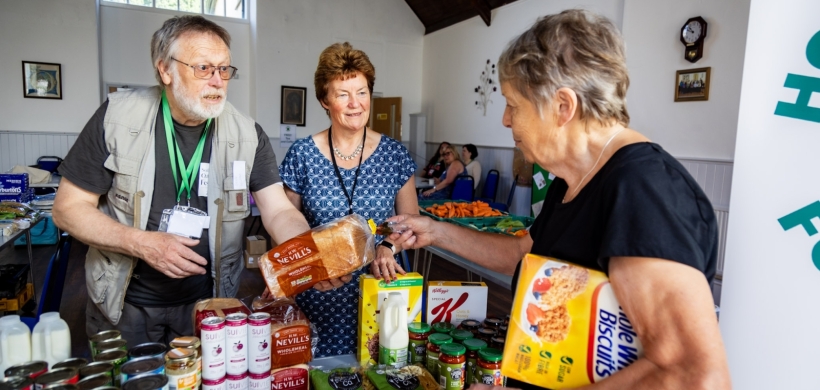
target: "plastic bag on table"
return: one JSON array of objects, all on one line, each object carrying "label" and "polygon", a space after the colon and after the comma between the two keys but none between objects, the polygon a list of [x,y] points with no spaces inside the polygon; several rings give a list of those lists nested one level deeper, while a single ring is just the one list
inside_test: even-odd
[{"label": "plastic bag on table", "polygon": [[309,373],[312,390],[335,390],[339,389],[352,390],[359,390],[372,389],[372,387],[365,384],[367,381],[363,368],[357,365],[351,365],[345,366],[344,365],[331,368],[329,367],[311,366]]},{"label": "plastic bag on table", "polygon": [[249,315],[251,312],[246,305],[242,303],[239,299],[233,298],[210,298],[197,301],[192,312],[192,320],[194,328],[194,335],[201,338],[201,321],[206,318],[211,317],[220,317],[225,319],[228,314],[239,312]]},{"label": "plastic bag on table", "polygon": [[[433,378],[432,374],[420,365],[409,365],[399,368],[383,365],[372,365],[365,371],[366,378],[364,390],[393,390],[397,389],[412,390],[439,390],[439,383]],[[465,388],[469,386],[469,384],[465,384]]]},{"label": "plastic bag on table", "polygon": [[318,282],[344,276],[368,264],[375,259],[375,239],[371,228],[363,217],[351,214],[315,228],[279,245],[260,258],[259,268],[272,295],[276,297],[292,296],[310,288]]}]

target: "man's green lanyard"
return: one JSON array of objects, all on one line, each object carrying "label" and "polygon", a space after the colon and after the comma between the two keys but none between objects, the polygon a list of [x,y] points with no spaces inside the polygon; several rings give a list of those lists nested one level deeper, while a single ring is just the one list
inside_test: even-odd
[{"label": "man's green lanyard", "polygon": [[[200,164],[209,126],[211,122],[211,118],[207,120],[203,133],[191,159],[188,165],[186,166],[181,152],[176,142],[172,116],[170,110],[164,90],[163,90],[161,99],[167,144],[174,179],[177,192],[177,196],[176,201],[178,206],[181,199],[183,191],[187,191],[187,198],[189,206],[193,186],[196,180],[196,174]],[[180,175],[177,174],[177,167],[179,167]],[[180,186],[179,175],[182,178]]]}]

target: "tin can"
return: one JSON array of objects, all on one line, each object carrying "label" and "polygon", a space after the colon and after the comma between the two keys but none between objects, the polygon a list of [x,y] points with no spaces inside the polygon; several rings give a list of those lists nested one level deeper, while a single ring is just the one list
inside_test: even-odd
[{"label": "tin can", "polygon": [[4,372],[5,377],[14,376],[19,376],[28,377],[33,379],[44,373],[48,371],[48,363],[44,361],[33,361],[25,363],[8,367]]},{"label": "tin can", "polygon": [[121,332],[117,330],[106,330],[98,333],[94,335],[89,338],[89,344],[92,356],[94,356],[103,350],[97,349],[97,344],[102,341],[113,339],[121,339]]},{"label": "tin can", "polygon": [[104,373],[100,373],[95,375],[89,376],[78,381],[76,385],[80,390],[90,390],[105,386],[113,386],[113,380],[111,376]]},{"label": "tin can", "polygon": [[81,358],[70,358],[57,363],[52,366],[52,370],[60,368],[73,368],[78,370],[88,364],[88,360]]},{"label": "tin can", "polygon": [[168,390],[168,379],[165,375],[159,374],[144,374],[131,378],[121,386],[121,390]]},{"label": "tin can", "polygon": [[227,375],[226,378],[227,386],[227,390],[248,390],[249,383],[248,378],[248,374],[247,372],[240,375]]},{"label": "tin can", "polygon": [[168,349],[165,345],[161,343],[152,342],[150,343],[145,343],[137,345],[133,347],[128,350],[128,354],[129,360],[132,360],[140,358],[149,357],[164,359],[164,356]]},{"label": "tin can", "polygon": [[120,371],[121,367],[127,360],[127,352],[122,350],[111,350],[102,352],[94,357],[95,361],[107,362],[113,364],[112,377],[115,386],[121,386],[120,377]]},{"label": "tin can", "polygon": [[112,363],[106,362],[91,362],[84,367],[79,369],[79,374],[81,379],[91,376],[99,374],[103,374],[113,379],[113,371],[114,367]]},{"label": "tin can", "polygon": [[115,349],[119,349],[127,351],[128,349],[127,344],[128,346],[127,340],[123,339],[110,339],[108,340],[104,340],[97,343],[97,353],[109,350]]},{"label": "tin can", "polygon": [[93,390],[120,390],[120,388],[113,386],[102,386],[92,389]]},{"label": "tin can", "polygon": [[271,377],[270,372],[258,374],[250,373],[248,377],[248,390],[271,390]]},{"label": "tin can", "polygon": [[[199,338],[194,336],[185,336],[181,337],[174,338],[170,343],[170,348],[182,348],[194,350],[195,354],[194,355],[196,359],[197,375],[198,382],[196,387],[199,387],[201,379],[202,371],[202,363],[201,342]],[[167,353],[166,355],[166,361],[167,359]]]},{"label": "tin can", "polygon": [[120,370],[121,375],[120,380],[122,384],[134,377],[146,374],[165,374],[165,360],[160,358],[150,357],[145,357],[141,358],[137,358],[129,361],[123,364]]},{"label": "tin can", "polygon": [[271,349],[270,314],[262,312],[251,314],[248,318],[248,371],[251,373],[270,373],[271,367]]},{"label": "tin can", "polygon": [[39,375],[34,381],[35,390],[40,390],[47,387],[50,385],[56,385],[73,384],[77,383],[79,379],[79,375],[77,369],[67,368],[61,368],[49,371],[44,374]]},{"label": "tin can", "polygon": [[202,380],[202,386],[201,390],[227,390],[227,378],[224,377],[217,380]]},{"label": "tin can", "polygon": [[169,388],[172,390],[195,390],[199,388],[201,381],[197,371],[195,355],[196,351],[188,348],[174,348],[167,353],[165,357],[165,371],[169,381]]},{"label": "tin can", "polygon": [[227,375],[240,375],[248,372],[248,316],[240,312],[238,313],[232,313],[226,316],[226,355],[227,364],[226,371]]},{"label": "tin can", "polygon": [[[33,390],[34,380],[26,376],[7,376],[7,377],[0,379],[0,390]],[[269,388],[265,390],[271,390]]]},{"label": "tin can", "polygon": [[46,387],[45,389],[50,390],[77,390],[79,389],[77,385],[75,384],[54,384],[56,385],[51,385]]},{"label": "tin can", "polygon": [[226,341],[225,320],[219,317],[208,317],[201,321],[202,354],[203,360],[202,379],[217,380],[225,377],[227,373],[226,366],[226,353],[225,349],[226,345]]}]

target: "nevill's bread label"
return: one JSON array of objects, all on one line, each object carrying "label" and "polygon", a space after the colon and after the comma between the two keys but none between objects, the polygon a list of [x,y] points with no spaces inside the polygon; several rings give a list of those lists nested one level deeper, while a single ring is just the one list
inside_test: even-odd
[{"label": "nevill's bread label", "polygon": [[275,270],[279,270],[294,262],[296,262],[319,252],[314,241],[310,235],[305,236],[298,236],[273,249],[268,255]]},{"label": "nevill's bread label", "polygon": [[289,367],[278,369],[273,369],[271,372],[271,390],[308,390],[308,366],[305,364],[300,364]]},{"label": "nevill's bread label", "polygon": [[606,275],[599,271],[592,270],[555,259],[528,254],[523,259],[514,301],[502,364],[502,375],[542,387],[557,389],[577,387],[601,381],[637,360],[643,353],[643,348],[632,325],[619,305]]}]

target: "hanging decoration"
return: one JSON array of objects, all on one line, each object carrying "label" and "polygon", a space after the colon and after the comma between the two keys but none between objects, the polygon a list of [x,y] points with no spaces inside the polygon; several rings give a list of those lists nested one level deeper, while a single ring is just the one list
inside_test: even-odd
[{"label": "hanging decoration", "polygon": [[479,86],[474,89],[474,92],[478,94],[479,96],[477,101],[475,101],[476,108],[482,109],[484,117],[486,114],[487,104],[492,102],[490,95],[497,90],[497,81],[493,80],[496,70],[496,66],[488,59],[485,65],[485,70],[481,73],[480,78],[481,82]]}]

